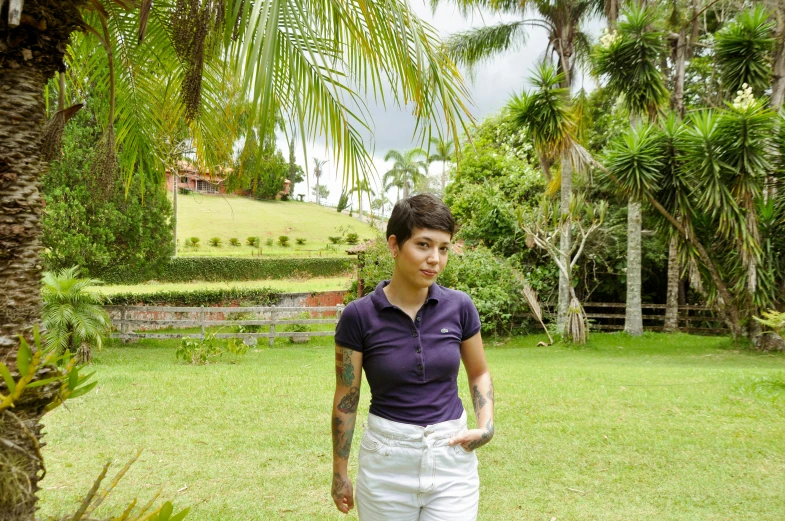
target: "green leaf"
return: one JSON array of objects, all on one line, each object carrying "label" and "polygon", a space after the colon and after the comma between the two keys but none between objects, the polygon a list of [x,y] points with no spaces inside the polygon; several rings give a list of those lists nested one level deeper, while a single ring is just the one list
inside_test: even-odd
[{"label": "green leaf", "polygon": [[32,388],[42,386],[63,379],[65,375],[60,375],[62,376],[58,376],[41,380],[39,380],[32,382],[25,387]]},{"label": "green leaf", "polygon": [[186,508],[178,513],[171,517],[169,521],[181,521],[187,516],[190,511],[190,507]]},{"label": "green leaf", "polygon": [[30,361],[32,357],[32,352],[29,346],[26,341],[22,340],[17,355],[17,366],[19,370],[21,375],[27,375],[29,368]]},{"label": "green leaf", "polygon": [[169,521],[170,517],[172,513],[173,509],[171,502],[167,502],[163,504],[158,514],[159,521]]},{"label": "green leaf", "polygon": [[0,362],[0,373],[5,381],[7,388],[8,386],[9,393],[14,393],[16,389],[16,384],[9,371],[6,365]]},{"label": "green leaf", "polygon": [[75,367],[68,375],[68,389],[72,391],[77,387],[79,382],[78,367]]},{"label": "green leaf", "polygon": [[91,390],[97,385],[98,381],[94,381],[84,386],[80,387],[73,391],[69,397],[69,399],[76,398],[85,394]]}]

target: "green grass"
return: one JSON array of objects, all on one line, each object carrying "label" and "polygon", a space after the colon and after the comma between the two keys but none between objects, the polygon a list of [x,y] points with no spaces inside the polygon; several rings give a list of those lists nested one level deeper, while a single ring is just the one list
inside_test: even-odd
[{"label": "green grass", "polygon": [[162,291],[191,291],[215,289],[229,289],[233,287],[254,288],[269,288],[280,293],[318,292],[344,290],[349,287],[351,277],[347,276],[339,277],[316,277],[305,280],[285,279],[274,279],[253,281],[213,282],[171,283],[151,283],[135,285],[115,285],[95,286],[90,288],[91,291],[111,296],[120,293],[146,294]]},{"label": "green grass", "polygon": [[[249,256],[252,248],[246,244],[247,237],[256,236],[261,237],[262,255],[291,257],[306,256],[345,256],[348,246],[344,244],[328,251],[324,248],[330,244],[328,237],[341,235],[336,229],[341,226],[350,227],[363,239],[376,237],[376,233],[369,225],[345,214],[338,213],[335,209],[298,201],[259,201],[237,196],[203,195],[178,196],[178,256]],[[200,246],[196,249],[184,247],[186,239],[194,236],[200,238]],[[278,237],[282,235],[288,236],[290,245],[286,247],[278,246]],[[213,237],[222,238],[222,246],[212,247],[208,240]],[[229,244],[231,236],[240,239],[241,246],[236,247]],[[297,246],[295,238],[306,238],[306,244]],[[273,239],[274,246],[266,246],[265,241],[269,238]]]},{"label": "green grass", "polygon": [[[487,343],[487,356],[496,386],[496,439],[479,451],[481,484],[480,520],[703,521],[746,519],[782,521],[785,490],[785,357],[734,349],[725,338],[648,334],[636,340],[620,334],[594,334],[589,347],[579,349],[562,346],[536,348],[539,335]],[[94,366],[100,384],[95,390],[46,416],[45,455],[48,471],[40,497],[43,516],[73,510],[106,460],[118,460],[118,467],[140,447],[146,451],[96,518],[119,513],[121,504],[137,496],[143,503],[161,486],[164,498],[174,498],[177,507],[193,506],[192,521],[309,520],[356,519],[356,509],[347,518],[335,510],[330,499],[331,459],[329,419],[334,381],[331,339],[327,338],[296,348],[280,340],[273,349],[253,351],[236,365],[224,363],[201,367],[176,364],[173,342],[151,342],[108,348],[98,354]],[[365,383],[359,422],[367,415],[368,393]],[[463,403],[470,404],[463,373],[460,378]],[[356,445],[349,465],[353,476],[356,471]]]}]

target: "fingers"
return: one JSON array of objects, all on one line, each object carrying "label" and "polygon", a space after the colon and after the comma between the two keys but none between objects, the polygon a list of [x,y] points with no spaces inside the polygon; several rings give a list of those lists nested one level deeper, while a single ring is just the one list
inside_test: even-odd
[{"label": "fingers", "polygon": [[347,502],[347,512],[353,508],[354,506],[354,502],[353,495],[350,491],[346,496]]}]

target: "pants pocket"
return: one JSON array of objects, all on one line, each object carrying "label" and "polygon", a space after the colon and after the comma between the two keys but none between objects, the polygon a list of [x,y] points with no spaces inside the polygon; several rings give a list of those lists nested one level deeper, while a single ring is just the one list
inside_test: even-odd
[{"label": "pants pocket", "polygon": [[383,445],[379,442],[369,436],[368,431],[366,431],[361,440],[360,447],[364,452],[374,453],[378,452],[382,449]]}]

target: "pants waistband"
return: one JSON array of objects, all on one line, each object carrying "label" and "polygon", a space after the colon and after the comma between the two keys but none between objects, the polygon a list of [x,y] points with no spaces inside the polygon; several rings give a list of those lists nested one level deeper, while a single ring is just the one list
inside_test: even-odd
[{"label": "pants waistband", "polygon": [[449,438],[467,429],[467,416],[464,410],[460,418],[431,425],[425,427],[391,421],[369,413],[367,421],[368,428],[374,436],[380,438],[389,444],[411,445],[421,443],[427,440],[440,440]]}]

